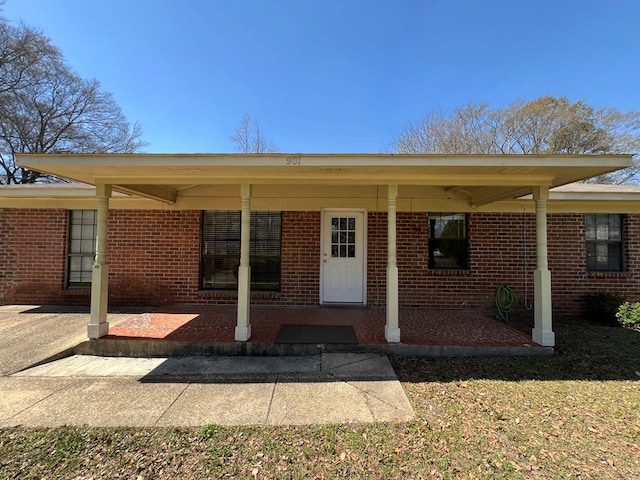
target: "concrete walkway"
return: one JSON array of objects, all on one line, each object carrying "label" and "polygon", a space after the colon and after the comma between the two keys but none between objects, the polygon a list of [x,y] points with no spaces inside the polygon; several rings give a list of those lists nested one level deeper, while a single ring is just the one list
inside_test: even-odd
[{"label": "concrete walkway", "polygon": [[236,425],[266,425],[409,421],[414,418],[413,410],[387,358],[376,353],[323,353],[318,355],[278,357],[183,357],[161,358],[115,358],[74,356],[25,370],[10,376],[0,377],[0,426],[49,426],[72,425],[111,426],[197,426],[209,424]]},{"label": "concrete walkway", "polygon": [[[244,356],[145,358],[70,356],[74,348],[86,339],[88,312],[82,307],[0,306],[0,426],[49,426],[72,425],[109,426],[195,426],[215,423],[224,425],[301,424],[411,420],[414,414],[406,396],[387,358],[376,353],[327,353],[303,356],[271,357],[254,357]],[[111,326],[116,325],[135,314],[129,310],[107,315]]]}]

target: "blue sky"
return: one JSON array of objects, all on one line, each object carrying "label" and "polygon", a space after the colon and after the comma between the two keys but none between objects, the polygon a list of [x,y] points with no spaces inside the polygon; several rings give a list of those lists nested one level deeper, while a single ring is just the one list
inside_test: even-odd
[{"label": "blue sky", "polygon": [[519,99],[530,100],[544,95],[567,96],[571,101],[584,100],[595,108],[614,107],[623,111],[640,110],[640,3],[636,0],[387,0],[7,0],[2,15],[41,29],[64,54],[69,64],[83,77],[99,79],[104,90],[111,92],[129,120],[141,122],[149,153],[233,152],[234,146],[230,138],[245,112],[258,121],[263,134],[282,152],[309,153],[373,153],[383,151],[408,122],[416,121],[435,108],[448,110],[472,102],[487,102],[496,109]]}]

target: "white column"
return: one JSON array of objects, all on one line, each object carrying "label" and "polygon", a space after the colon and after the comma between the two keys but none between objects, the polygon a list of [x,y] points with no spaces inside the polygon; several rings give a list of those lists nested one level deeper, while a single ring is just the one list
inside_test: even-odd
[{"label": "white column", "polygon": [[111,185],[96,184],[97,206],[97,218],[96,251],[93,267],[92,275],[91,296],[90,319],[88,327],[88,335],[89,339],[96,339],[108,334],[107,309],[108,311],[108,275],[109,271],[106,257],[107,249],[107,240],[108,230],[107,226],[109,210],[109,199],[111,196]]},{"label": "white column", "polygon": [[241,187],[242,205],[241,210],[241,234],[240,257],[240,263],[238,271],[238,294],[237,317],[237,323],[235,331],[235,341],[247,341],[251,336],[250,313],[250,281],[251,277],[250,260],[250,226],[251,204],[251,185],[243,184]]},{"label": "white column", "polygon": [[549,196],[549,187],[535,187],[533,192],[536,208],[536,227],[537,267],[534,274],[534,288],[535,292],[534,309],[534,327],[532,331],[532,340],[542,346],[552,347],[555,345],[555,335],[552,329],[552,307],[551,284],[551,274],[548,268],[547,233],[547,203]]},{"label": "white column", "polygon": [[398,275],[396,243],[397,236],[396,223],[396,217],[398,185],[388,185],[388,257],[387,274],[386,297],[386,314],[385,337],[389,343],[400,343],[399,315],[398,286]]}]

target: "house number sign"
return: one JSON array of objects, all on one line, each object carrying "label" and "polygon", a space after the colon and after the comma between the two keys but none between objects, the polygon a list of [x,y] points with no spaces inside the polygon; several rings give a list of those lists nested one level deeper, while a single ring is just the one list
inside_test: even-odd
[{"label": "house number sign", "polygon": [[301,164],[301,158],[300,154],[295,156],[288,156],[286,159],[286,165],[289,166],[300,166]]}]

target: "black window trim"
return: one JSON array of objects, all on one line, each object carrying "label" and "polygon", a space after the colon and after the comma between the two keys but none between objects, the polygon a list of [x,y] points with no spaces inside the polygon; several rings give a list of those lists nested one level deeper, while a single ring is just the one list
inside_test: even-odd
[{"label": "black window trim", "polygon": [[[616,213],[590,213],[585,215],[584,219],[585,225],[585,250],[586,261],[585,268],[588,273],[620,273],[626,271],[625,262],[625,245],[626,247],[625,232],[626,218],[624,214]],[[596,228],[598,216],[605,216],[610,217],[615,215],[619,217],[620,221],[620,240],[609,240],[587,239],[587,216],[595,216]],[[619,264],[619,269],[601,268],[592,268],[597,266],[595,263],[590,267],[589,250],[589,245],[599,245],[597,244],[615,245],[619,245],[619,256],[618,260]]]},{"label": "black window trim", "polygon": [[[428,212],[427,217],[428,247],[427,245],[428,255],[428,268],[431,270],[446,271],[462,271],[470,269],[469,252],[469,215],[465,212]],[[464,238],[457,241],[463,246],[462,251],[463,258],[462,260],[463,266],[452,266],[448,267],[444,266],[436,266],[435,259],[433,254],[435,245],[440,243],[441,238],[434,238],[432,235],[431,220],[434,215],[439,218],[456,215],[464,215]]]}]

